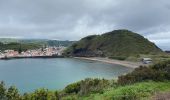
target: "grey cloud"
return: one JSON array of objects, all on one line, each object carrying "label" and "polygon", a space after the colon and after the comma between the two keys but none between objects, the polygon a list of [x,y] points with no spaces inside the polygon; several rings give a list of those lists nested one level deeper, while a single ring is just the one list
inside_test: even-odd
[{"label": "grey cloud", "polygon": [[[48,38],[53,39],[74,40],[78,40],[83,37],[90,34],[99,34],[116,29],[128,29],[140,33],[154,42],[164,49],[170,49],[170,47],[166,47],[162,45],[170,43],[170,40],[166,40],[166,42],[159,42],[164,40],[165,38],[170,37],[170,19],[169,21],[170,15],[170,1],[166,0],[107,0],[0,0],[0,37],[11,37],[34,38]],[[162,37],[162,34],[166,34],[166,37]]]}]

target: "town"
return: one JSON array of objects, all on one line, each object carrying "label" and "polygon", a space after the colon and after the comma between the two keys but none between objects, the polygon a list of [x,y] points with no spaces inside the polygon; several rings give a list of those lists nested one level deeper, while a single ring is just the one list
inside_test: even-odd
[{"label": "town", "polygon": [[66,47],[61,46],[59,47],[50,47],[42,48],[31,50],[23,51],[19,53],[19,51],[11,50],[6,50],[2,52],[1,50],[0,54],[0,59],[13,58],[26,58],[41,57],[61,57],[63,53],[63,51],[64,51]]}]

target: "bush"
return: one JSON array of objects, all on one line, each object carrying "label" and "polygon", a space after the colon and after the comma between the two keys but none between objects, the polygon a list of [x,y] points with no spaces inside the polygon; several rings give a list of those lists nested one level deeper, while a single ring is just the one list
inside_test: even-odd
[{"label": "bush", "polygon": [[12,87],[9,87],[7,92],[6,95],[7,100],[21,100],[20,95],[17,88],[14,86],[10,86]]},{"label": "bush", "polygon": [[126,60],[127,57],[123,56],[113,56],[108,58],[112,59],[121,60]]},{"label": "bush", "polygon": [[139,66],[141,67],[137,68],[132,72],[126,75],[119,76],[118,79],[118,83],[123,85],[128,84],[132,84],[132,83],[144,81],[149,80],[159,81],[170,80],[170,61],[164,61],[166,62],[162,62],[148,67],[144,66]]},{"label": "bush", "polygon": [[31,95],[27,93],[24,93],[22,97],[22,100],[27,100],[31,99]]},{"label": "bush", "polygon": [[103,80],[97,79],[92,79],[88,78],[84,80],[81,82],[81,89],[79,93],[81,95],[88,95],[90,93],[97,93],[95,92],[102,93],[103,91],[103,89],[109,86],[110,86],[110,84],[108,80],[102,79]]},{"label": "bush", "polygon": [[108,80],[102,79],[94,79],[88,78],[79,82],[68,85],[65,89],[65,92],[69,94],[71,93],[75,93],[81,95],[87,95],[91,93],[100,92],[102,92],[104,88],[109,87],[107,86],[111,86],[110,82]]},{"label": "bush", "polygon": [[54,91],[56,92],[54,93],[56,98],[56,100],[59,100],[59,92],[58,91]]},{"label": "bush", "polygon": [[6,99],[5,98],[6,90],[4,82],[1,82],[0,85],[0,100]]},{"label": "bush", "polygon": [[65,91],[67,93],[78,93],[80,90],[80,82],[76,82],[78,83],[69,84],[71,85],[66,86]]},{"label": "bush", "polygon": [[35,98],[35,100],[47,100],[48,98],[48,90],[44,89],[38,89],[40,90],[36,90],[34,93],[33,98]]}]

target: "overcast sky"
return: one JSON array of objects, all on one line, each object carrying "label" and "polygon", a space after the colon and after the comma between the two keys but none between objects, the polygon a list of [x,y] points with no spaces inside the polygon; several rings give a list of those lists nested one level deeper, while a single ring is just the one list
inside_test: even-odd
[{"label": "overcast sky", "polygon": [[132,31],[136,32],[144,36],[150,40],[154,42],[160,47],[165,50],[170,49],[170,0],[0,0],[0,37],[28,38],[35,38],[67,40],[78,40],[83,37],[92,34],[99,34],[117,29],[128,29]]}]

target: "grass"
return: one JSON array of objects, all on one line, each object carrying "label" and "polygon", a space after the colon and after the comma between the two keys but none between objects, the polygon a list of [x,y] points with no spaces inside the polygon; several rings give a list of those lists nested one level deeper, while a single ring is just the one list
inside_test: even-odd
[{"label": "grass", "polygon": [[157,93],[170,91],[170,81],[164,82],[158,82],[148,81],[150,82],[145,82],[137,83],[132,85],[122,86],[116,88],[112,88],[104,90],[104,92],[103,93],[99,93],[88,95],[90,96],[79,97],[79,96],[74,94],[72,95],[67,96],[61,99],[66,100],[147,100],[153,96],[153,95]]},{"label": "grass", "polygon": [[31,49],[36,49],[42,47],[42,45],[33,43],[20,43],[22,44],[18,43],[10,43],[6,44],[0,43],[0,49],[1,51],[8,50],[13,50],[17,51],[21,48],[22,51],[25,51]]},{"label": "grass", "polygon": [[125,59],[126,61],[130,61],[139,62],[143,59],[141,58],[151,58],[153,61],[153,63],[157,63],[163,61],[170,60],[170,54],[164,53],[159,53],[155,54],[141,54],[137,56],[130,56]]},{"label": "grass", "polygon": [[139,99],[137,100],[144,99],[148,99],[148,97],[149,97],[155,93],[157,92],[170,90],[170,82],[144,82],[142,83],[138,83],[133,85],[122,87],[120,87],[114,90],[114,89],[111,90],[104,93],[102,96],[109,99],[120,100],[124,99],[125,97],[126,99],[126,100],[130,99],[129,100],[135,99],[133,100]]}]

